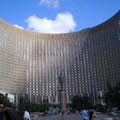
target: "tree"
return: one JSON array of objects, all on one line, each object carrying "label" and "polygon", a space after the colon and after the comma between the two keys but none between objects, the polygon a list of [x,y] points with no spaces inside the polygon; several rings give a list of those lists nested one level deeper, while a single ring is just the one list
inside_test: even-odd
[{"label": "tree", "polygon": [[45,112],[45,110],[47,110],[52,106],[47,102],[49,101],[44,101],[42,104],[41,102],[39,103],[32,102],[28,100],[28,99],[24,97],[21,97],[20,96],[18,105],[19,111],[23,113],[26,108],[30,111],[28,112]]},{"label": "tree", "polygon": [[20,97],[18,103],[18,108],[20,112],[24,112],[24,111],[27,107],[29,110],[30,102],[27,98],[23,97]]},{"label": "tree", "polygon": [[94,104],[94,109],[97,111],[104,112],[108,111],[106,109],[106,107],[101,104],[96,104],[95,106]]},{"label": "tree", "polygon": [[108,86],[108,89],[104,96],[105,100],[105,101],[107,108],[111,109],[112,107],[116,107],[120,108],[120,82],[114,87]]},{"label": "tree", "polygon": [[78,110],[86,108],[92,108],[93,106],[92,105],[92,101],[91,103],[90,97],[86,96],[82,96],[84,97],[77,95],[75,97],[74,95],[71,101],[72,101],[72,107],[75,111],[76,108]]},{"label": "tree", "polygon": [[6,97],[8,96],[0,93],[0,104],[3,104],[3,107],[10,107],[15,108],[15,105],[9,101],[8,97]]}]

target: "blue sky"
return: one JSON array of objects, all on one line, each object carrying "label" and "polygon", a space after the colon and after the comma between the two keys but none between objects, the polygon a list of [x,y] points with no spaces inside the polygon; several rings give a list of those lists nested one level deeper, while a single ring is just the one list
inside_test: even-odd
[{"label": "blue sky", "polygon": [[119,10],[120,10],[120,0],[0,0],[0,17],[6,21],[11,24],[20,26],[24,28],[24,29],[35,30],[39,32],[48,33],[62,33],[73,32],[81,30],[85,28],[92,27],[93,27],[105,21],[111,17]]}]

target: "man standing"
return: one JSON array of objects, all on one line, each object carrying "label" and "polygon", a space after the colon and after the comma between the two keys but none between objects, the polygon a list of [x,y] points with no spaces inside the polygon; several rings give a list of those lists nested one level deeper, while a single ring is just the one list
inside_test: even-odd
[{"label": "man standing", "polygon": [[28,111],[27,112],[27,108],[24,113],[24,120],[30,120],[30,115]]},{"label": "man standing", "polygon": [[88,120],[88,115],[86,110],[84,109],[83,108],[82,115],[82,119],[84,120]]}]

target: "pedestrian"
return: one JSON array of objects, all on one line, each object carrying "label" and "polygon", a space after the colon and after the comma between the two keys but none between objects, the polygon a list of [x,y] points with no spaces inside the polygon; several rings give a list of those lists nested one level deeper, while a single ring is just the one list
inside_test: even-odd
[{"label": "pedestrian", "polygon": [[26,109],[24,113],[24,117],[23,115],[24,120],[30,120],[30,114],[27,109]]},{"label": "pedestrian", "polygon": [[64,115],[64,111],[62,111],[62,117]]},{"label": "pedestrian", "polygon": [[70,115],[70,111],[68,109],[68,115]]},{"label": "pedestrian", "polygon": [[88,114],[85,108],[84,110],[83,108],[82,113],[82,119],[84,120],[88,120]]},{"label": "pedestrian", "polygon": [[48,114],[50,117],[51,113],[50,110],[48,110]]},{"label": "pedestrian", "polygon": [[93,110],[90,110],[89,113],[89,120],[93,120],[93,114],[94,116]]},{"label": "pedestrian", "polygon": [[93,120],[96,116],[97,117],[95,112],[93,111],[95,110],[90,110],[89,113],[89,120]]}]

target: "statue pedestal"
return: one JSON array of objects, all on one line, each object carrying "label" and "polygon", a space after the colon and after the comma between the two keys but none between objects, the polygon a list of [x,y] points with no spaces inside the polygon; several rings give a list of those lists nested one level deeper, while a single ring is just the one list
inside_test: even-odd
[{"label": "statue pedestal", "polygon": [[65,90],[60,90],[60,102],[61,112],[67,113],[65,112],[67,112],[66,105],[66,94]]}]

